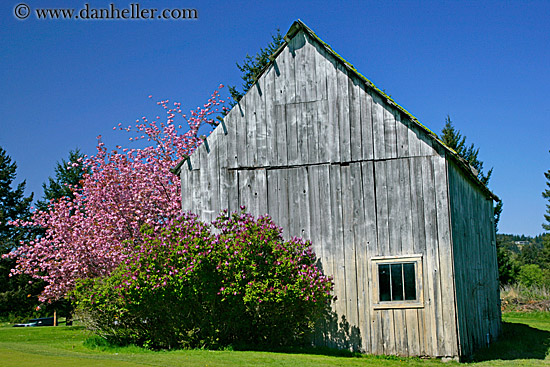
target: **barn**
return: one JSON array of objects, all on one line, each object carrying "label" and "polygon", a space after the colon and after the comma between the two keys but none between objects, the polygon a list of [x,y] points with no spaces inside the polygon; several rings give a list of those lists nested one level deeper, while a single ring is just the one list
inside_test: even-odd
[{"label": "barn", "polygon": [[287,32],[284,43],[273,55],[254,85],[196,151],[177,165],[176,172],[181,177],[183,209],[197,213],[205,221],[213,220],[222,209],[237,211],[242,204],[254,215],[268,214],[283,228],[285,237],[299,236],[311,240],[323,271],[334,277],[336,299],[331,313],[319,327],[315,339],[316,344],[355,349],[366,353],[457,358],[471,355],[474,350],[490,343],[498,336],[501,326],[493,205],[498,198],[479,181],[476,171],[409,113],[357,71],[301,21],[296,21]]}]

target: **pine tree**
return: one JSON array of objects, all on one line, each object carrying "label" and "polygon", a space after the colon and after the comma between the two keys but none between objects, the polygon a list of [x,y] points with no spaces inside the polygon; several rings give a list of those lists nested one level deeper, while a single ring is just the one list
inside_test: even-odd
[{"label": "pine tree", "polygon": [[550,174],[550,170],[549,170],[543,174],[545,175],[547,181],[546,184],[548,188],[547,189],[543,191],[542,195],[544,199],[548,200],[549,202],[546,206],[547,207],[546,214],[544,214],[544,216],[546,223],[543,223],[542,226],[546,231],[550,231]]},{"label": "pine tree", "polygon": [[[542,226],[546,231],[550,231],[550,169],[544,173],[546,180],[547,189],[542,192],[542,195],[544,199],[548,200],[549,203],[546,206],[547,210],[544,216],[546,223],[543,223]],[[550,269],[550,233],[545,233],[543,237],[543,248],[541,252],[541,257],[542,267],[546,269]]]},{"label": "pine tree", "polygon": [[0,253],[3,254],[19,246],[20,241],[28,239],[31,233],[26,229],[12,225],[10,222],[16,220],[26,220],[30,218],[30,208],[33,196],[25,197],[24,193],[26,185],[25,181],[21,182],[13,190],[12,186],[16,176],[17,164],[12,162],[11,158],[1,146],[0,148]]},{"label": "pine tree", "polygon": [[[444,144],[455,151],[458,155],[467,161],[477,172],[478,179],[486,186],[488,186],[493,170],[492,167],[486,174],[483,169],[483,162],[478,159],[479,152],[479,148],[476,148],[473,143],[468,146],[466,142],[466,137],[461,134],[454,126],[450,116],[447,116],[444,128],[442,130],[441,139]],[[498,231],[498,224],[502,210],[503,204],[500,200],[494,208],[494,215],[495,231]]]},{"label": "pine tree", "polygon": [[264,67],[270,62],[269,58],[284,42],[283,36],[281,34],[278,28],[275,35],[272,35],[272,40],[266,47],[259,50],[254,57],[247,54],[242,65],[237,64],[237,68],[243,73],[241,77],[243,81],[242,87],[242,91],[237,90],[236,86],[230,86],[229,91],[233,100],[232,106],[241,99],[252,86],[255,82],[257,77]]},{"label": "pine tree", "polygon": [[[20,241],[26,241],[31,239],[36,235],[32,229],[15,226],[10,222],[16,220],[30,220],[30,208],[33,195],[25,197],[24,193],[26,184],[25,180],[13,188],[16,175],[17,165],[5,151],[0,146],[0,255],[7,253],[20,245]],[[0,258],[0,315],[6,316],[10,315],[23,317],[29,314],[37,303],[36,296],[42,291],[43,285],[31,281],[30,277],[26,276],[9,277],[11,270],[15,265],[15,259]]]},{"label": "pine tree", "polygon": [[47,210],[51,200],[57,200],[63,197],[67,197],[74,198],[74,191],[80,189],[82,186],[82,181],[84,174],[89,173],[89,168],[83,165],[84,155],[78,148],[76,150],[70,151],[68,161],[62,159],[61,162],[57,162],[55,169],[55,179],[50,177],[48,179],[48,183],[43,183],[42,187],[44,191],[43,199],[37,202],[36,206],[38,210],[42,211]]}]

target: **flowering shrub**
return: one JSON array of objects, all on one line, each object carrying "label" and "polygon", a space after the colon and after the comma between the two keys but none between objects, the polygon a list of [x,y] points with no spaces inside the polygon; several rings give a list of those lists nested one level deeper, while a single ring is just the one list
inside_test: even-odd
[{"label": "flowering shrub", "polygon": [[[144,117],[136,122],[135,127],[118,125],[118,129],[132,134],[129,141],[144,140],[149,142],[146,148],[126,148],[119,145],[112,151],[107,150],[99,135],[96,155],[81,159],[68,165],[67,170],[74,169],[80,165],[86,168],[81,188],[73,187],[74,198],[64,197],[57,201],[52,201],[47,209],[36,211],[30,221],[17,221],[12,223],[21,226],[40,227],[44,229],[44,235],[35,240],[24,243],[16,250],[3,256],[14,258],[18,261],[11,274],[26,274],[46,282],[46,286],[40,298],[41,302],[61,299],[74,287],[77,279],[105,277],[123,261],[131,247],[139,244],[142,236],[140,229],[144,224],[157,229],[181,213],[180,187],[179,178],[169,172],[183,156],[191,154],[201,141],[198,136],[200,127],[206,124],[215,125],[213,118],[223,101],[216,90],[206,104],[192,111],[189,116],[183,114],[179,103],[168,104],[168,100],[156,102],[166,111],[166,121],[158,117],[151,121]],[[188,128],[185,132],[175,119],[178,115],[187,122]]]},{"label": "flowering shrub", "polygon": [[282,237],[280,228],[268,217],[255,218],[243,211],[239,213],[223,213],[212,223],[218,234],[213,234],[207,225],[197,220],[195,215],[187,213],[158,230],[150,226],[143,229],[144,242],[128,253],[126,258],[110,276],[81,281],[73,293],[77,308],[96,332],[110,340],[121,343],[134,343],[154,348],[195,347],[215,348],[232,345],[278,346],[298,342],[306,335],[331,299],[332,280],[322,274],[315,264],[316,258],[308,242],[295,238],[286,242]]}]

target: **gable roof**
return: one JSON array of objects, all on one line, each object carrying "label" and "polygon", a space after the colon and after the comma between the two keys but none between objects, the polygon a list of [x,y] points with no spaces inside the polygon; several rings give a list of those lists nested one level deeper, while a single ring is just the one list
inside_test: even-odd
[{"label": "gable roof", "polygon": [[[298,18],[292,25],[284,37],[284,43],[269,57],[270,61],[255,77],[255,82],[265,73],[274,62],[277,57],[288,45],[291,39],[301,31],[305,33],[312,39],[316,41],[326,52],[334,57],[337,61],[341,63],[346,70],[364,82],[365,86],[377,94],[389,105],[394,107],[406,116],[428,136],[448,153],[448,155],[466,174],[488,197],[496,201],[500,201],[497,195],[491,192],[486,185],[481,182],[477,176],[478,172],[463,158],[454,150],[442,142],[437,135],[425,126],[414,116],[404,108],[398,104],[389,96],[381,90],[362,74],[350,63],[337,53]],[[174,173],[179,172],[183,163],[189,158],[185,156],[173,170]]]},{"label": "gable roof", "polygon": [[358,71],[355,67],[336,52],[298,18],[292,25],[284,37],[285,42],[270,58],[271,62],[260,72],[257,78],[262,75],[277,56],[286,46],[292,38],[298,34],[298,32],[303,31],[322,46],[326,51],[337,59],[349,72],[353,74],[365,83],[366,87],[374,91],[387,103],[397,109],[405,115],[439,145],[447,151],[449,155],[481,189],[487,196],[496,201],[501,201],[500,198],[489,190],[486,185],[481,182],[478,177],[478,171],[474,168],[454,150],[441,141],[438,136],[424,125],[413,115],[404,108],[398,104],[389,96],[381,90],[368,79]]}]

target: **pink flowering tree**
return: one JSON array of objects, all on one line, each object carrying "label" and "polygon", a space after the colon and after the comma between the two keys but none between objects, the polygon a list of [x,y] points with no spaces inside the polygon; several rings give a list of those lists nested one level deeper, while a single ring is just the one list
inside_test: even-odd
[{"label": "pink flowering tree", "polygon": [[[183,114],[180,103],[169,104],[168,100],[157,102],[166,112],[166,119],[157,118],[151,121],[144,117],[133,126],[123,127],[120,123],[117,129],[133,134],[129,141],[146,141],[150,144],[143,148],[127,148],[119,145],[110,152],[98,136],[97,154],[74,163],[66,169],[73,169],[79,165],[88,167],[90,173],[84,175],[81,188],[74,188],[74,198],[65,197],[57,201],[52,201],[47,210],[36,211],[30,221],[14,223],[20,226],[38,226],[45,230],[44,235],[33,241],[22,243],[20,247],[5,256],[17,259],[17,264],[11,275],[28,274],[34,278],[44,280],[47,284],[40,298],[41,302],[62,299],[75,285],[76,280],[109,275],[128,255],[128,249],[139,244],[143,238],[140,228],[145,225],[157,230],[166,223],[177,217],[181,211],[179,178],[169,172],[184,155],[190,155],[202,141],[198,136],[200,127],[206,124],[216,125],[214,118],[223,109],[218,88],[212,95],[208,102],[187,115]],[[189,125],[185,132],[175,121],[179,115]]]}]

